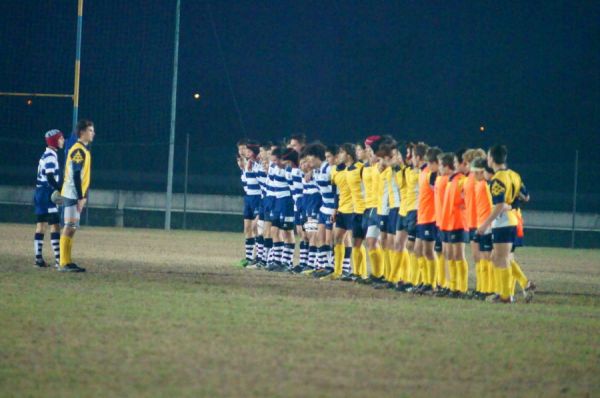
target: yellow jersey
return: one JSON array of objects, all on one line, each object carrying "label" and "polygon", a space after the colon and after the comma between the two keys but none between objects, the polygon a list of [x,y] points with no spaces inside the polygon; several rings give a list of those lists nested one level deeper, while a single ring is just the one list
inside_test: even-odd
[{"label": "yellow jersey", "polygon": [[[513,204],[519,194],[520,187],[522,183],[519,175],[511,170],[503,169],[496,172],[490,182],[490,192],[492,197],[492,201],[494,205],[501,203],[505,203],[509,205]],[[492,228],[498,228],[517,225],[518,220],[516,215],[514,209],[504,211],[492,222]]]},{"label": "yellow jersey", "polygon": [[408,212],[405,199],[407,194],[406,190],[407,188],[405,179],[405,175],[407,166],[401,165],[399,170],[395,174],[396,183],[398,187],[400,195],[400,199],[399,216],[405,216]]},{"label": "yellow jersey", "polygon": [[347,182],[347,171],[345,165],[339,165],[332,168],[331,177],[331,181],[337,188],[338,202],[337,211],[341,213],[348,214],[353,213],[353,206],[352,197],[351,193],[350,188]]},{"label": "yellow jersey", "polygon": [[362,176],[364,165],[360,162],[356,162],[348,167],[346,171],[346,180],[351,192],[352,201],[353,207],[353,212],[356,214],[363,214],[366,208],[365,201],[362,184]]},{"label": "yellow jersey", "polygon": [[63,186],[61,190],[61,196],[71,199],[79,199],[86,198],[89,188],[91,180],[91,153],[86,145],[78,140],[69,150],[66,158],[64,179]]},{"label": "yellow jersey", "polygon": [[400,204],[400,194],[398,186],[396,182],[395,176],[396,172],[393,167],[388,167],[385,171],[385,177],[387,181],[387,185],[389,190],[388,199],[390,208],[399,208]]},{"label": "yellow jersey", "polygon": [[418,206],[419,184],[419,176],[422,168],[414,167],[407,167],[405,173],[406,194],[403,198],[404,205],[407,213],[414,210],[417,210]]},{"label": "yellow jersey", "polygon": [[367,209],[376,208],[377,206],[377,181],[375,177],[378,172],[377,165],[366,164],[362,170],[362,177],[364,189],[365,205]]}]

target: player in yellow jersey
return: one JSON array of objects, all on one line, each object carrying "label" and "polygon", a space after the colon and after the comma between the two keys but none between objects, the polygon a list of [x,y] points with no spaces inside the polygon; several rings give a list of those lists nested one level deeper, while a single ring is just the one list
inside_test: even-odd
[{"label": "player in yellow jersey", "polygon": [[[390,214],[392,214],[391,218],[394,222],[394,234],[395,232],[395,223],[397,220],[397,207],[395,212],[391,212],[391,205],[399,204],[397,198],[393,197],[395,193],[392,183],[393,179],[393,172],[392,168],[395,162],[395,158],[397,153],[397,143],[392,137],[386,136],[375,153],[379,160],[378,168],[379,172],[377,199],[377,213],[380,221],[379,226],[380,232],[379,239],[381,243],[383,262],[383,278],[376,288],[385,287],[391,287],[390,282],[391,261],[390,257],[390,253],[393,243],[393,235],[390,234]],[[392,238],[388,239],[389,234]]]},{"label": "player in yellow jersey", "polygon": [[337,210],[335,214],[335,228],[333,233],[334,245],[334,269],[333,278],[339,278],[343,276],[348,279],[351,273],[350,264],[351,246],[346,246],[345,243],[346,234],[352,231],[354,223],[354,212],[351,189],[347,181],[347,169],[355,163],[355,149],[353,144],[346,143],[341,145],[338,150],[337,159],[338,164],[334,167],[331,174],[332,184],[336,186],[337,204]]},{"label": "player in yellow jersey", "polygon": [[396,183],[398,187],[400,195],[400,205],[398,213],[398,218],[396,228],[397,231],[395,236],[393,249],[395,253],[392,275],[392,282],[396,284],[396,290],[403,291],[412,285],[407,285],[408,277],[409,260],[406,248],[406,244],[408,240],[408,234],[404,227],[404,219],[408,212],[407,204],[410,202],[406,200],[407,196],[406,173],[408,169],[412,152],[413,143],[408,143],[405,147],[405,157],[400,159],[399,165],[395,175]]},{"label": "player in yellow jersey", "polygon": [[[516,235],[517,218],[514,211],[511,207],[519,193],[515,188],[515,176],[507,167],[506,163],[507,157],[507,148],[502,145],[495,145],[488,150],[488,164],[494,171],[494,175],[490,183],[490,190],[494,206],[490,215],[478,229],[478,234],[483,234],[491,225],[493,245],[492,263],[497,276],[497,288],[499,293],[494,301],[505,303],[513,302],[511,287],[512,270],[510,260],[510,255]],[[526,290],[526,294],[530,293]]]},{"label": "player in yellow jersey", "polygon": [[366,209],[363,179],[364,160],[366,162],[367,151],[365,151],[364,144],[355,144],[354,162],[347,166],[346,173],[347,171],[346,179],[351,193],[354,216],[352,230],[352,249],[351,253],[352,263],[352,272],[350,276],[346,278],[342,278],[343,280],[358,281],[367,277],[367,270],[366,251],[362,243],[366,235],[367,228],[363,222],[363,215]]},{"label": "player in yellow jersey", "polygon": [[365,279],[357,280],[362,283],[368,284],[380,282],[383,276],[383,259],[378,241],[379,233],[379,218],[377,212],[377,206],[378,200],[377,196],[379,176],[378,165],[379,160],[375,154],[379,147],[382,141],[382,136],[374,135],[366,138],[364,143],[365,147],[365,154],[364,156],[367,161],[364,166],[362,178],[365,195],[365,210],[363,214],[362,227],[366,232],[365,239],[368,257],[370,261],[370,275]]},{"label": "player in yellow jersey", "polygon": [[76,132],[78,140],[69,150],[66,159],[64,181],[61,193],[63,198],[64,214],[64,226],[60,240],[60,262],[59,271],[66,272],[85,272],[85,269],[73,263],[71,256],[73,239],[80,220],[80,215],[86,203],[91,180],[91,154],[89,148],[89,144],[93,141],[95,134],[93,122],[86,120],[80,120],[76,126]]}]

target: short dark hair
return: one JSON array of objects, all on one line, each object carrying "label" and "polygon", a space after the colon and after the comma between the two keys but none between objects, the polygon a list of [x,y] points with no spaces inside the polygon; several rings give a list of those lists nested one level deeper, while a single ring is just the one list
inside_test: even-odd
[{"label": "short dark hair", "polygon": [[377,141],[378,145],[377,149],[373,148],[374,151],[377,156],[392,156],[393,150],[397,148],[397,143],[391,136],[387,135],[383,136],[381,140]]},{"label": "short dark hair", "polygon": [[284,152],[286,148],[283,148],[279,146],[272,150],[271,155],[279,159],[282,159]]},{"label": "short dark hair", "polygon": [[299,155],[297,151],[291,148],[286,148],[283,151],[281,158],[283,160],[287,160],[291,161],[294,166],[297,167],[299,162]]},{"label": "short dark hair", "polygon": [[339,149],[339,146],[335,144],[327,146],[326,151],[327,152],[329,152],[333,154],[337,154]]},{"label": "short dark hair", "polygon": [[506,163],[508,154],[507,147],[504,145],[495,145],[491,147],[490,146],[489,152],[492,159],[496,164],[501,165]]},{"label": "short dark hair", "polygon": [[413,148],[413,149],[415,156],[420,157],[418,158],[424,159],[428,150],[428,145],[422,142],[416,144]]},{"label": "short dark hair", "polygon": [[440,161],[443,167],[446,167],[452,169],[450,170],[455,170],[454,162],[455,154],[451,152],[447,152],[440,155]]},{"label": "short dark hair", "polygon": [[428,163],[438,163],[438,156],[443,152],[440,148],[436,146],[437,147],[429,147],[427,151],[425,157]]},{"label": "short dark hair", "polygon": [[93,122],[87,119],[82,119],[80,120],[79,120],[76,126],[75,131],[77,135],[77,137],[80,137],[81,136],[81,132],[85,131],[88,127],[90,127],[94,125]]},{"label": "short dark hair", "polygon": [[289,140],[291,143],[291,140],[297,140],[301,145],[305,145],[306,143],[306,135],[301,133],[299,134],[295,134],[291,135]]},{"label": "short dark hair", "polygon": [[262,144],[261,143],[261,148],[265,150],[271,150],[272,146],[273,145],[271,141],[267,141]]},{"label": "short dark hair", "polygon": [[487,167],[487,160],[484,158],[478,157],[473,160],[471,165],[473,169],[474,168],[481,169],[486,169]]},{"label": "short dark hair", "polygon": [[338,153],[341,149],[352,157],[353,161],[356,161],[356,148],[354,144],[350,143],[343,143],[338,149]]},{"label": "short dark hair", "polygon": [[260,152],[260,145],[257,141],[249,139],[246,143],[246,147],[252,151],[255,156]]},{"label": "short dark hair", "polygon": [[309,144],[303,149],[302,157],[311,156],[313,156],[320,159],[321,161],[325,160],[325,154],[326,148],[322,143],[318,142],[314,142]]}]

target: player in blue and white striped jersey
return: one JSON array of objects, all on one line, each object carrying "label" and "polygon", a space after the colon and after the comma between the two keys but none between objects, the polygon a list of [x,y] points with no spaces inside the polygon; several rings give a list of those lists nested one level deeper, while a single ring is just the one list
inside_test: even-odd
[{"label": "player in blue and white striped jersey", "polygon": [[48,267],[43,258],[42,252],[46,225],[50,225],[50,232],[51,242],[55,258],[55,266],[59,266],[60,256],[60,227],[59,222],[60,220],[57,205],[51,201],[51,196],[54,191],[60,191],[59,175],[60,175],[57,150],[63,148],[64,144],[64,138],[61,131],[54,129],[45,133],[45,140],[47,146],[38,163],[36,186],[34,197],[34,202],[36,218],[36,229],[34,237],[35,265],[38,267]]},{"label": "player in blue and white striped jersey", "polygon": [[[302,182],[303,174],[299,167],[299,155],[297,151],[292,148],[286,148],[282,156],[282,160],[284,161],[286,168],[286,177],[293,201],[294,226],[301,228],[302,223],[299,214],[299,209],[301,205],[302,191]],[[293,267],[292,268],[295,249],[295,238],[292,230],[288,232],[281,232],[284,243],[284,248],[283,263],[289,265],[289,270],[293,272],[300,272],[301,266]]]},{"label": "player in blue and white striped jersey", "polygon": [[271,233],[273,221],[272,217],[273,217],[272,211],[275,203],[275,193],[273,189],[274,179],[274,175],[277,168],[276,164],[273,160],[272,151],[277,148],[271,145],[271,149],[266,153],[267,159],[263,160],[263,167],[265,170],[266,175],[264,185],[265,195],[262,201],[262,208],[264,216],[263,229],[264,245],[262,258],[257,265],[263,267],[268,267],[269,257],[272,257],[273,239]]},{"label": "player in blue and white striped jersey", "polygon": [[243,187],[245,192],[244,199],[244,206],[243,215],[244,219],[245,249],[245,257],[241,264],[243,266],[247,266],[255,262],[254,252],[256,229],[256,220],[259,212],[261,197],[261,190],[258,178],[259,171],[262,167],[257,158],[260,150],[258,142],[250,140],[246,141],[244,157],[245,163],[242,172]]},{"label": "player in blue and white striped jersey", "polygon": [[306,144],[306,136],[303,134],[295,134],[290,137],[287,147],[296,151],[299,159],[298,174],[295,181],[299,196],[295,201],[295,222],[297,235],[300,239],[299,250],[299,265],[292,270],[295,272],[301,272],[304,268],[308,259],[309,245],[309,240],[306,232],[304,226],[306,219],[304,211],[302,210],[303,206],[302,190],[303,190],[304,171],[302,167],[303,159],[300,159],[301,154],[303,149]]},{"label": "player in blue and white striped jersey", "polygon": [[308,244],[308,255],[304,266],[302,272],[306,274],[312,273],[317,265],[317,227],[319,211],[322,203],[318,185],[314,180],[312,167],[305,157],[304,152],[300,161],[300,166],[304,174],[303,182],[302,205],[303,218],[306,220],[303,227]]},{"label": "player in blue and white striped jersey", "polygon": [[266,264],[266,259],[263,260],[265,248],[264,247],[264,224],[265,220],[264,203],[266,195],[266,189],[267,175],[266,171],[268,167],[270,157],[271,145],[270,144],[262,144],[260,147],[258,158],[259,167],[257,169],[257,178],[260,188],[261,195],[258,218],[256,224],[256,264],[251,264],[249,268],[257,268],[264,263]]},{"label": "player in blue and white striped jersey", "polygon": [[293,200],[289,182],[286,175],[286,169],[284,157],[285,149],[281,147],[277,147],[271,153],[272,160],[275,166],[272,175],[270,188],[275,198],[273,207],[270,213],[271,225],[271,237],[273,241],[273,247],[269,255],[268,264],[268,270],[279,272],[286,271],[288,265],[283,262],[287,258],[283,256],[285,247],[285,243],[289,243],[293,242],[293,236],[292,231],[294,223]]},{"label": "player in blue and white striped jersey", "polygon": [[336,211],[335,194],[335,188],[331,182],[331,166],[325,160],[326,147],[320,143],[312,143],[307,146],[304,151],[307,160],[313,168],[313,173],[314,179],[318,186],[322,202],[319,212],[317,230],[318,258],[318,272],[312,273],[316,277],[323,277],[333,273],[333,265],[330,261],[331,253],[331,246],[327,244],[327,229],[331,234],[331,229],[333,224],[332,219]]}]

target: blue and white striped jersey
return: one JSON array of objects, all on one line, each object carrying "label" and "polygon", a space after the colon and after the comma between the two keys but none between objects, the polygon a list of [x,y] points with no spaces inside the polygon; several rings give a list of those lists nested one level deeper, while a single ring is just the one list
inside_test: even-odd
[{"label": "blue and white striped jersey", "polygon": [[288,167],[286,170],[286,177],[294,202],[294,211],[298,211],[299,207],[299,202],[302,196],[303,184],[303,175],[302,171],[298,168],[294,168]]},{"label": "blue and white striped jersey", "polygon": [[243,171],[244,191],[247,196],[255,196],[261,194],[261,190],[260,185],[258,179],[258,173],[260,168],[260,164],[254,160],[249,160],[246,165],[245,169]]},{"label": "blue and white striped jersey", "polygon": [[269,163],[269,167],[267,171],[266,182],[265,186],[266,190],[266,196],[269,197],[275,197],[274,184],[274,178],[276,171],[278,168],[274,162],[270,161]]},{"label": "blue and white striped jersey", "polygon": [[330,215],[334,213],[336,207],[335,202],[335,186],[332,185],[331,180],[331,167],[327,162],[323,161],[321,167],[315,170],[314,171],[314,179],[319,187],[319,191],[321,195],[322,203],[320,210],[323,214]]},{"label": "blue and white striped jersey", "polygon": [[291,188],[289,183],[287,179],[287,175],[286,169],[276,166],[273,175],[273,182],[271,188],[276,198],[279,199],[291,196]]},{"label": "blue and white striped jersey", "polygon": [[261,192],[261,198],[263,198],[266,196],[267,186],[267,174],[264,170],[262,163],[259,163],[260,168],[259,166],[257,173],[257,179],[259,183]]},{"label": "blue and white striped jersey", "polygon": [[318,185],[317,184],[313,176],[307,182],[306,178],[303,182],[303,186],[302,207],[304,212],[308,214],[312,214],[320,209],[322,203]]},{"label": "blue and white striped jersey", "polygon": [[59,174],[59,165],[57,153],[53,149],[47,148],[38,162],[37,176],[36,187],[41,188],[54,189],[48,182],[47,176],[46,174],[50,173],[54,174],[54,179],[58,184]]}]

